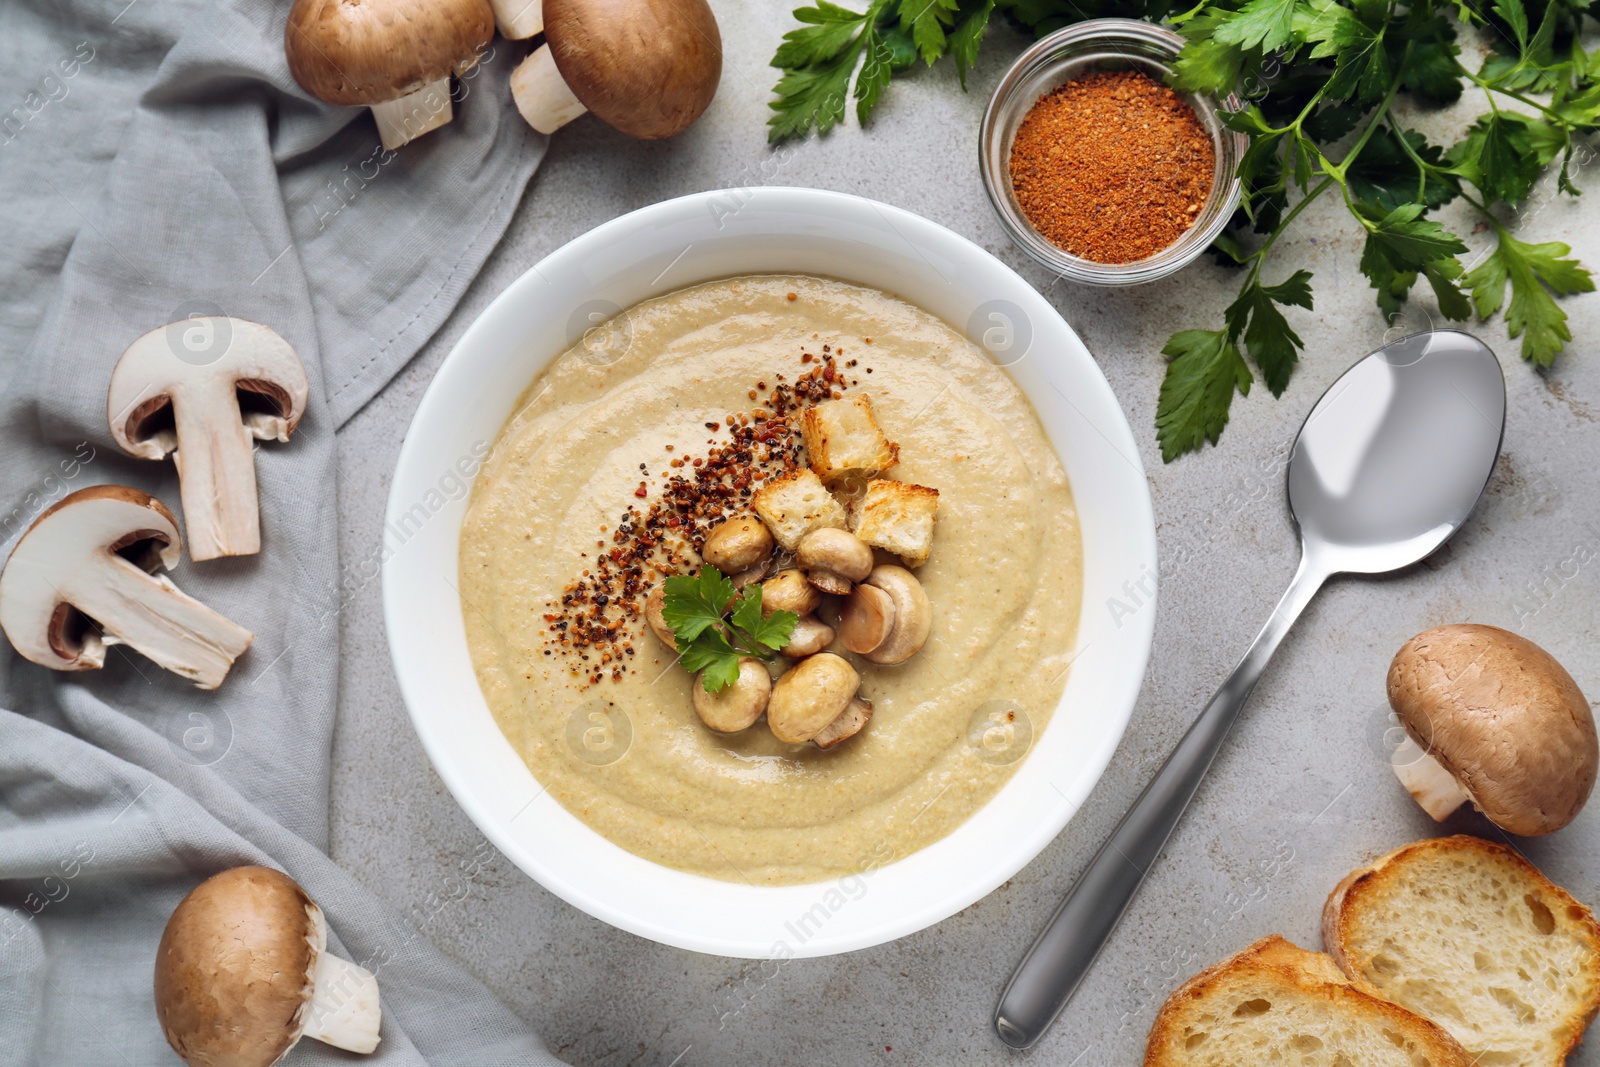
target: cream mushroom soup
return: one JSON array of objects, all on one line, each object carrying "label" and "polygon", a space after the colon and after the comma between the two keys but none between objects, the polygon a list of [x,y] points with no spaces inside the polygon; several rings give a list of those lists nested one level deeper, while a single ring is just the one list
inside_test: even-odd
[{"label": "cream mushroom soup", "polygon": [[[712,282],[644,302],[594,330],[532,383],[485,459],[461,532],[460,588],[468,640],[481,689],[501,729],[552,798],[613,843],[666,866],[731,881],[781,886],[840,877],[907,856],[952,831],[995,795],[1058,707],[1072,657],[1081,596],[1080,530],[1065,472],[1021,390],[975,346],[941,320],[883,292],[815,277],[759,276]],[[799,410],[823,397],[865,395],[900,456],[889,477],[939,490],[932,554],[915,572],[933,608],[932,632],[919,655],[887,667],[831,644],[861,674],[860,696],[873,704],[869,725],[831,750],[782,743],[761,725],[729,736],[709,731],[693,710],[692,677],[644,623],[644,596],[662,575],[699,569],[694,544],[724,517],[749,511],[749,494],[767,478],[806,461],[795,429]],[[838,598],[828,597],[818,615],[837,626]],[[860,485],[833,487],[845,503]]]}]

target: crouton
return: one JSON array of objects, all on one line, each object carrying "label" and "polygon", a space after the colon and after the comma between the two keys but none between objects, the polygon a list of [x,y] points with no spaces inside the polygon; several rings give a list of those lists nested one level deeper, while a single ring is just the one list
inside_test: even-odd
[{"label": "crouton", "polygon": [[868,483],[865,494],[853,508],[850,517],[851,529],[861,541],[900,557],[908,567],[919,567],[929,556],[938,504],[938,489],[890,480],[878,479]]},{"label": "crouton", "polygon": [[801,428],[811,468],[829,485],[853,474],[866,478],[877,477],[897,464],[899,447],[888,440],[874,418],[870,399],[865,395],[858,394],[842,399],[825,401],[803,412]]},{"label": "crouton", "polygon": [[770,481],[752,496],[752,506],[780,546],[787,550],[794,550],[804,536],[814,530],[828,527],[843,528],[847,522],[844,509],[830,494],[816,473],[808,468],[800,468]]}]

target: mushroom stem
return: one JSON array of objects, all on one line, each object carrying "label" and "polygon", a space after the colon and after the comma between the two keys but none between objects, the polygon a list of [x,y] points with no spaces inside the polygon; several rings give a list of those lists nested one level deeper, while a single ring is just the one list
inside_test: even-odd
[{"label": "mushroom stem", "polygon": [[544,30],[543,0],[490,0],[497,27],[501,35],[509,40],[520,40],[533,37]]},{"label": "mushroom stem", "polygon": [[545,44],[538,48],[513,70],[510,81],[513,98],[520,113],[531,126],[541,133],[550,134],[585,113],[587,109],[572,92],[557,67],[549,45]]},{"label": "mushroom stem", "polygon": [[253,555],[260,551],[259,509],[252,437],[243,421],[236,391],[228,382],[198,403],[175,405],[173,414],[179,446],[173,455],[180,478],[180,494],[188,533],[190,556],[196,562],[234,555]]},{"label": "mushroom stem", "polygon": [[1408,736],[1392,755],[1392,767],[1397,778],[1422,808],[1437,822],[1442,822],[1470,798],[1447,769]]},{"label": "mushroom stem", "polygon": [[324,951],[317,956],[313,974],[313,994],[306,1011],[306,1026],[302,1035],[345,1050],[360,1053],[372,1053],[378,1044],[381,1015],[378,984],[375,976],[364,968]]},{"label": "mushroom stem", "polygon": [[253,634],[179,590],[164,574],[149,574],[120,556],[107,553],[92,562],[69,595],[73,606],[91,619],[104,634],[87,634],[85,645],[128,645],[165,669],[192,680],[202,689],[215,689],[221,684],[234,660],[250,646]]},{"label": "mushroom stem", "polygon": [[384,149],[392,151],[417,138],[452,121],[453,111],[448,76],[425,84],[414,92],[387,102],[370,105]]}]

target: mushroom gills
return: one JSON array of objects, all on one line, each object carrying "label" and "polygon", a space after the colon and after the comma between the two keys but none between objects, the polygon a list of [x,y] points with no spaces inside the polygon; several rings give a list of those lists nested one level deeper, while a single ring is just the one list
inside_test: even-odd
[{"label": "mushroom gills", "polygon": [[384,149],[392,151],[429,132],[450,123],[454,117],[450,91],[449,78],[445,77],[425,84],[419,89],[390,101],[369,105],[377,125]]},{"label": "mushroom gills", "polygon": [[557,68],[549,45],[545,44],[532,53],[513,70],[510,81],[513,98],[520,114],[536,131],[548,135],[584,114],[588,110],[573,93]]},{"label": "mushroom gills", "polygon": [[490,0],[498,30],[502,36],[509,40],[524,40],[537,35],[544,30],[543,0]]},{"label": "mushroom gills", "polygon": [[1409,735],[1392,755],[1392,767],[1397,778],[1416,801],[1436,822],[1442,822],[1470,798],[1450,772],[1432,756],[1424,750]]},{"label": "mushroom gills", "polygon": [[381,1016],[379,989],[375,975],[363,967],[335,956],[325,950],[326,924],[320,908],[312,905],[307,909],[317,929],[314,940],[318,948],[312,975],[312,996],[306,1005],[303,1018],[305,1025],[301,1035],[348,1051],[365,1054],[373,1052],[378,1045]]}]

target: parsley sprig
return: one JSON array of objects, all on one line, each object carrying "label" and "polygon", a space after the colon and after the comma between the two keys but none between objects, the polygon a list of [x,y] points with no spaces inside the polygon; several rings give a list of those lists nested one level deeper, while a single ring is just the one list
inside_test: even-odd
[{"label": "parsley sprig", "polygon": [[[1516,238],[1504,218],[1526,203],[1540,177],[1559,160],[1558,191],[1576,197],[1571,162],[1582,137],[1600,128],[1600,50],[1586,51],[1580,39],[1583,18],[1596,15],[1589,0],[1203,0],[1178,13],[1169,0],[872,0],[863,14],[819,0],[795,15],[805,25],[787,34],[772,63],[784,69],[770,125],[773,140],[832,127],[843,117],[852,76],[859,120],[865,121],[893,73],[950,55],[965,79],[991,13],[999,9],[1041,34],[1071,22],[1110,14],[1168,21],[1187,39],[1173,78],[1178,89],[1246,100],[1225,122],[1250,140],[1238,172],[1244,186],[1241,209],[1214,249],[1244,270],[1238,296],[1223,312],[1221,328],[1179,330],[1162,348],[1169,362],[1157,405],[1157,435],[1165,461],[1220,439],[1235,395],[1248,393],[1258,374],[1274,397],[1286,390],[1305,346],[1284,310],[1313,308],[1312,275],[1302,269],[1284,278],[1269,271],[1270,252],[1308,206],[1335,190],[1364,233],[1360,265],[1381,312],[1392,322],[1419,283],[1425,282],[1445,319],[1488,318],[1501,311],[1525,361],[1548,367],[1572,338],[1557,297],[1594,290],[1594,278],[1561,242],[1533,243]],[[1488,110],[1461,131],[1453,145],[1434,145],[1394,114],[1401,94],[1425,105],[1451,104],[1465,92],[1481,93]],[[1494,247],[1470,271],[1462,260],[1469,247],[1429,213],[1459,199],[1493,236]],[[1493,50],[1475,71],[1464,64],[1458,34],[1472,26]]]},{"label": "parsley sprig", "polygon": [[779,610],[763,616],[761,584],[752,583],[736,596],[733,582],[709,564],[696,575],[678,575],[665,579],[662,616],[674,634],[681,665],[692,673],[702,673],[702,683],[706,691],[715,694],[738,679],[740,659],[751,657],[767,660],[787,644],[799,619],[794,612]]}]

